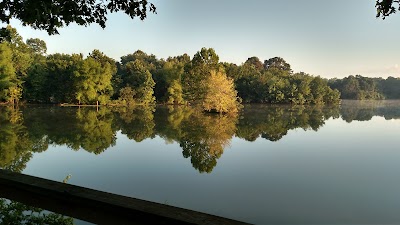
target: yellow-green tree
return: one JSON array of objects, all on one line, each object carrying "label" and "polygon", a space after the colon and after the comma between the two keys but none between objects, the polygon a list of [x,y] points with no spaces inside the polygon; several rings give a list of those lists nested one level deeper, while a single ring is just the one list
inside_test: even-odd
[{"label": "yellow-green tree", "polygon": [[179,80],[174,80],[168,88],[167,91],[169,96],[168,97],[168,104],[184,104],[185,102],[183,98],[182,89],[182,87]]},{"label": "yellow-green tree", "polygon": [[26,43],[24,43],[23,39],[18,33],[16,29],[8,25],[5,29],[7,30],[8,36],[5,43],[11,48],[12,54],[12,60],[13,66],[15,70],[15,76],[12,82],[13,85],[9,89],[9,102],[13,104],[18,104],[18,103],[22,96],[23,88],[22,84],[26,78],[28,70],[34,58],[31,55],[30,49]]},{"label": "yellow-green tree", "polygon": [[102,104],[107,103],[110,98],[113,89],[111,83],[111,78],[112,78],[115,65],[92,56],[89,56],[79,64],[78,70],[74,73],[75,77],[75,85],[76,91],[75,96],[79,103],[90,104],[95,103],[98,101]]},{"label": "yellow-green tree", "polygon": [[224,71],[218,70],[211,70],[210,75],[207,80],[206,84],[207,92],[203,101],[202,105],[204,110],[209,112],[228,113],[237,113],[240,108],[240,100],[237,96],[237,92],[234,87],[233,79],[228,78]]},{"label": "yellow-green tree", "polygon": [[11,50],[7,45],[6,43],[0,43],[0,101],[8,101],[9,99],[9,89],[13,86],[12,81],[15,77],[15,71],[12,62],[12,54]]}]

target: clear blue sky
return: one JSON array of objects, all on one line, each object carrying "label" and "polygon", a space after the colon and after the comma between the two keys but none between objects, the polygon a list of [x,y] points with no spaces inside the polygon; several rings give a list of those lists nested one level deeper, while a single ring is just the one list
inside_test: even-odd
[{"label": "clear blue sky", "polygon": [[140,49],[161,58],[187,53],[192,56],[203,47],[213,47],[222,61],[242,64],[248,57],[256,56],[263,60],[277,56],[283,57],[292,67],[295,72],[302,71],[327,78],[347,76],[351,74],[359,74],[372,77],[400,76],[400,12],[384,20],[375,18],[375,1],[371,0],[229,0],[149,0],[156,5],[158,14],[150,14],[145,21],[133,20],[121,13],[109,15],[106,29],[102,29],[96,24],[86,27],[73,25],[59,30],[60,35],[50,36],[44,31],[37,31],[21,26],[19,21],[13,20],[12,24],[24,38],[36,37],[46,41],[49,53],[82,53],[86,55],[94,49],[99,49],[109,56],[118,60],[122,56]]}]

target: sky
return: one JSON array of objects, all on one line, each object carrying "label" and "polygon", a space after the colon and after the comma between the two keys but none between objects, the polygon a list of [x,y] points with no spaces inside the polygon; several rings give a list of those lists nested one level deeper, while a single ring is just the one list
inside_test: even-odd
[{"label": "sky", "polygon": [[148,14],[147,20],[131,19],[123,13],[109,14],[104,31],[97,23],[87,27],[74,25],[59,29],[59,35],[50,36],[45,32],[21,26],[21,22],[15,19],[11,23],[25,40],[29,38],[40,38],[47,43],[48,53],[82,53],[86,55],[94,49],[98,49],[118,61],[121,56],[132,53],[139,49],[149,54],[153,54],[160,58],[185,54],[192,56],[203,47],[214,48],[222,62],[231,62],[240,65],[250,57],[257,56],[262,61],[277,56],[284,58],[292,67],[295,72],[303,72],[328,78],[336,77],[340,78],[350,75],[361,75],[371,77],[400,77],[400,13],[392,15],[384,20],[376,18],[375,0],[245,0],[148,0],[156,5],[158,14]]}]

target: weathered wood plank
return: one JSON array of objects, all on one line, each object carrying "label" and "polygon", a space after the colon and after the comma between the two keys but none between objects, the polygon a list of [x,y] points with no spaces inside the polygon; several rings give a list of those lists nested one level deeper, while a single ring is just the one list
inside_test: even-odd
[{"label": "weathered wood plank", "polygon": [[246,223],[207,214],[180,208],[114,194],[104,192],[36,177],[12,172],[0,169],[0,197],[5,198],[41,208],[58,213],[97,224],[135,224],[139,225],[152,224],[196,224],[209,225],[213,224],[224,225],[231,224],[233,225]]}]

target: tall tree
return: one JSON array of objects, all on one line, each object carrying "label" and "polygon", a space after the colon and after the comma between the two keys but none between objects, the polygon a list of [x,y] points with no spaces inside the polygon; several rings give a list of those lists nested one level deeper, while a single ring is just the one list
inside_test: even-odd
[{"label": "tall tree", "polygon": [[113,89],[111,84],[111,80],[113,75],[116,71],[116,67],[114,61],[108,57],[98,50],[94,50],[85,60],[81,62],[79,67],[75,73],[74,86],[76,90],[76,99],[80,102],[78,103],[91,104],[96,102],[100,102],[100,104],[104,104],[108,102],[112,94]]},{"label": "tall tree", "polygon": [[37,38],[28,38],[26,42],[27,46],[29,47],[34,54],[42,55],[42,56],[46,54],[47,52],[47,46],[45,42],[45,41],[42,40]]},{"label": "tall tree", "polygon": [[237,95],[237,91],[235,90],[233,80],[227,77],[224,71],[218,71],[212,70],[207,80],[207,90],[206,95],[202,104],[204,110],[209,112],[228,113],[237,113],[240,108],[240,101]]},{"label": "tall tree", "polygon": [[262,82],[261,78],[261,74],[259,70],[251,64],[245,63],[238,69],[235,81],[236,88],[238,92],[238,95],[242,98],[243,102],[247,103],[251,103],[260,102],[262,98],[261,95],[265,88]]},{"label": "tall tree", "polygon": [[11,96],[10,95],[10,89],[16,85],[14,82],[16,78],[15,71],[13,66],[12,57],[12,52],[9,46],[5,43],[0,43],[0,101],[9,101]]},{"label": "tall tree", "polygon": [[182,104],[185,102],[183,98],[182,81],[181,82],[184,71],[184,68],[185,64],[176,59],[170,59],[164,64],[163,71],[163,72],[165,83],[167,87],[167,91],[166,96],[168,105],[169,104]]},{"label": "tall tree", "polygon": [[33,58],[30,53],[28,46],[24,42],[22,38],[18,33],[16,29],[8,25],[6,28],[8,35],[7,41],[5,43],[11,48],[12,54],[12,58],[13,66],[15,70],[15,78],[13,81],[13,86],[9,88],[10,101],[17,104],[19,100],[22,96],[23,90],[23,83],[26,78],[28,69],[32,62]]},{"label": "tall tree", "polygon": [[150,71],[150,73],[154,73],[156,69],[163,67],[161,66],[155,55],[151,54],[148,54],[140,50],[138,50],[133,53],[134,54],[129,54],[121,57],[121,64],[124,65],[128,63],[128,62],[132,62],[138,60],[146,69]]},{"label": "tall tree", "polygon": [[83,59],[82,55],[78,55],[76,54],[72,55],[64,54],[55,54],[47,56],[46,65],[47,74],[46,77],[47,81],[45,86],[46,100],[53,103],[60,103],[65,102],[69,103],[74,102],[76,96],[75,94],[74,79],[77,65],[82,63]]},{"label": "tall tree", "polygon": [[282,70],[290,72],[292,71],[291,68],[290,64],[286,62],[283,58],[279,57],[274,57],[264,61],[264,68],[266,69],[270,69],[274,68],[280,70]]},{"label": "tall tree", "polygon": [[154,103],[155,99],[153,95],[154,91],[153,90],[155,83],[151,75],[151,74],[145,66],[138,60],[134,60],[136,61],[131,61],[122,67],[122,87],[123,87],[120,91],[120,100],[126,103],[137,104],[149,104]]},{"label": "tall tree", "polygon": [[48,102],[49,98],[48,92],[51,91],[47,88],[50,82],[49,77],[47,65],[44,58],[44,61],[40,61],[36,62],[30,66],[27,76],[24,83],[24,87],[23,98],[29,102],[33,102],[42,103]]},{"label": "tall tree", "polygon": [[248,64],[253,65],[256,69],[260,71],[264,69],[264,65],[263,64],[258,57],[254,56],[249,58],[248,58],[245,63],[246,64]]},{"label": "tall tree", "polygon": [[183,83],[182,83],[185,99],[190,102],[201,101],[204,97],[206,93],[206,82],[210,74],[211,70],[216,70],[220,67],[219,62],[219,57],[212,48],[203,48],[195,54],[191,62],[191,64],[186,66],[184,75],[182,79]]}]

